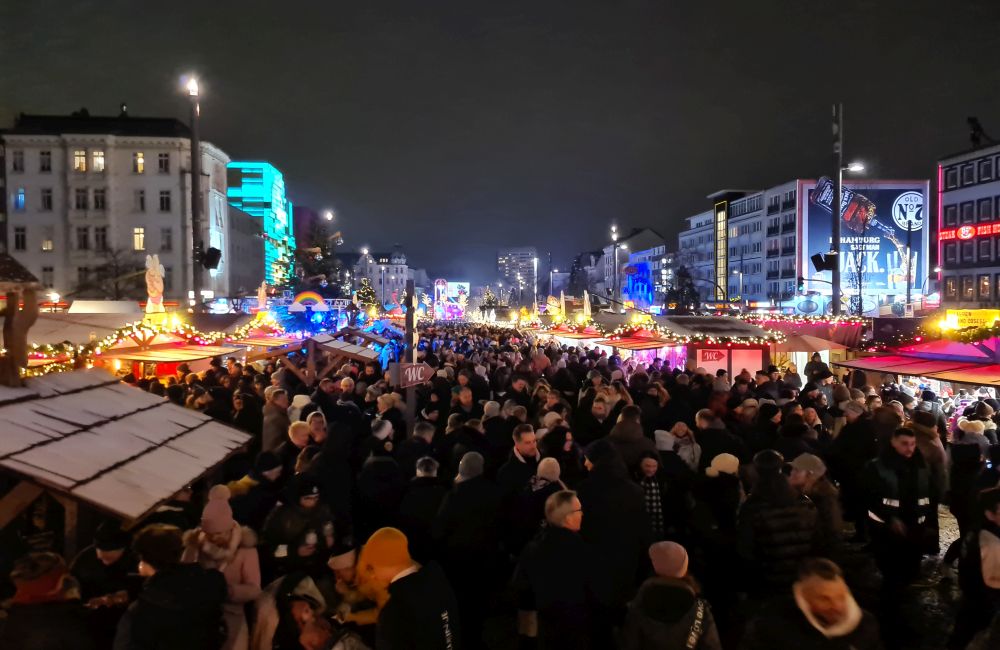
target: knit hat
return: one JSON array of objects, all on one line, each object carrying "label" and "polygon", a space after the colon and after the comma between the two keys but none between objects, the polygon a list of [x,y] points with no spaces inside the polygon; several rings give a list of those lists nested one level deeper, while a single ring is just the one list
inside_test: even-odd
[{"label": "knit hat", "polygon": [[297,394],[292,398],[291,406],[295,408],[302,409],[311,402],[309,395],[301,394]]},{"label": "knit hat", "polygon": [[122,529],[120,525],[117,521],[106,521],[99,525],[95,532],[94,539],[95,546],[98,550],[105,551],[110,551],[121,550],[127,548],[131,540],[130,534]]},{"label": "knit hat", "polygon": [[710,477],[717,477],[721,474],[728,474],[733,476],[737,476],[739,471],[739,459],[734,455],[727,453],[722,453],[713,458],[710,465],[706,470],[706,475]]},{"label": "knit hat", "polygon": [[985,431],[985,423],[979,420],[970,420],[962,416],[958,421],[958,425],[959,429],[966,433],[983,435]]},{"label": "knit hat", "polygon": [[611,372],[611,377],[612,381],[621,381],[624,377],[624,373],[620,369],[616,369]]},{"label": "knit hat", "polygon": [[355,566],[357,558],[357,551],[352,548],[349,549],[330,556],[328,563],[328,567],[332,570],[336,571],[337,570],[349,569]]},{"label": "knit hat", "polygon": [[815,455],[804,452],[791,461],[790,466],[793,469],[806,472],[816,476],[821,476],[825,474],[827,469],[822,459]]},{"label": "knit hat", "polygon": [[934,391],[928,390],[924,390],[921,394],[921,400],[927,402],[932,402],[937,401],[937,397]]},{"label": "knit hat", "polygon": [[406,535],[396,528],[385,527],[374,532],[362,549],[358,561],[358,565],[362,570],[362,576],[368,567],[391,566],[399,566],[408,565],[412,563],[408,548],[408,541]]},{"label": "knit hat", "polygon": [[294,491],[296,498],[309,497],[318,497],[320,494],[320,487],[318,481],[308,476],[300,475],[295,482]]},{"label": "knit hat", "polygon": [[666,541],[661,541],[650,546],[648,552],[655,572],[658,576],[666,578],[682,578],[687,574],[688,564],[688,554],[684,547],[674,542]]},{"label": "knit hat", "polygon": [[541,460],[537,467],[536,474],[540,477],[552,482],[559,480],[561,471],[559,463],[555,458],[548,457]]},{"label": "knit hat", "polygon": [[265,451],[258,454],[258,455],[255,461],[254,468],[255,472],[259,474],[276,468],[282,466],[282,462],[279,456],[273,452]]},{"label": "knit hat", "polygon": [[482,475],[484,470],[484,458],[479,452],[468,452],[463,455],[459,464],[458,473],[458,477],[463,480],[468,480]]},{"label": "knit hat", "polygon": [[859,416],[865,413],[865,408],[857,402],[853,401],[848,401],[842,408],[845,414],[849,414],[848,413]]},{"label": "knit hat", "polygon": [[803,395],[819,390],[817,384],[813,382],[809,382],[804,385],[802,391]]},{"label": "knit hat", "polygon": [[739,408],[745,409],[750,408],[756,409],[760,406],[758,400],[751,398],[747,398],[740,403]]},{"label": "knit hat", "polygon": [[231,529],[235,524],[231,507],[229,503],[230,491],[225,485],[215,485],[209,492],[208,500],[203,510],[201,520],[201,529],[205,532],[210,534],[223,532]]},{"label": "knit hat", "polygon": [[778,452],[774,450],[766,449],[759,452],[754,456],[753,461],[754,466],[758,471],[758,473],[763,473],[780,472],[784,466],[784,457]]}]

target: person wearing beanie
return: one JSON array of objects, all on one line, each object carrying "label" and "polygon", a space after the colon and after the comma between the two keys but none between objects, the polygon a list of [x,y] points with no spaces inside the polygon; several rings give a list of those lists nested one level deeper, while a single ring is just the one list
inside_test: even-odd
[{"label": "person wearing beanie", "polygon": [[536,640],[539,648],[586,650],[599,647],[591,640],[591,629],[595,607],[593,600],[596,556],[580,535],[581,526],[587,515],[575,491],[562,490],[549,495],[544,505],[545,525],[520,555],[512,582],[518,609],[518,631],[521,636]]},{"label": "person wearing beanie", "polygon": [[595,568],[595,598],[599,606],[595,614],[594,647],[612,647],[612,628],[623,616],[628,601],[634,593],[634,578],[643,559],[649,539],[648,524],[643,490],[632,480],[615,446],[604,438],[590,444],[585,450],[585,464],[590,474],[578,487],[577,492],[585,512],[581,534],[603,560]]},{"label": "person wearing beanie", "polygon": [[130,600],[129,594],[137,592],[139,586],[133,576],[138,561],[131,549],[131,535],[122,529],[117,520],[107,520],[99,525],[94,535],[93,544],[82,550],[71,563],[70,572],[77,581],[82,599],[88,608],[91,628],[100,647],[110,646],[113,641],[118,622]]},{"label": "person wearing beanie", "polygon": [[377,602],[385,600],[376,623],[376,648],[388,650],[451,650],[463,647],[464,623],[459,616],[456,596],[440,567],[434,562],[421,566],[410,558],[407,537],[396,528],[382,528],[373,533],[360,552],[357,565],[359,587],[364,594]]},{"label": "person wearing beanie", "polygon": [[62,557],[51,552],[36,552],[15,560],[10,577],[16,590],[8,608],[6,620],[0,626],[0,649],[27,650],[56,648],[100,650],[89,628],[88,612],[81,603],[78,583],[70,574]]},{"label": "person wearing beanie", "polygon": [[142,529],[135,536],[133,548],[139,559],[138,572],[146,580],[136,601],[131,604],[119,623],[113,647],[117,650],[171,650],[179,648],[206,650],[221,647],[226,637],[223,619],[223,605],[228,596],[228,587],[223,573],[214,569],[207,569],[196,563],[181,563],[184,546],[182,533],[177,527],[161,524],[153,524]]},{"label": "person wearing beanie", "polygon": [[724,474],[732,476],[739,476],[739,471],[740,463],[739,459],[731,454],[726,453],[720,454],[713,458],[708,468],[706,468],[705,473],[708,477],[714,478]]},{"label": "person wearing beanie", "polygon": [[460,617],[464,635],[470,646],[479,644],[491,594],[506,558],[500,551],[501,522],[508,516],[502,508],[504,494],[501,489],[483,476],[483,456],[475,451],[464,454],[459,464],[459,475],[452,489],[444,498],[433,524],[432,533],[437,543],[444,570],[454,588],[460,604]]},{"label": "person wearing beanie", "polygon": [[336,524],[328,506],[323,501],[322,487],[319,481],[307,472],[296,477],[287,488],[288,500],[274,509],[266,519],[261,532],[261,547],[267,555],[269,564],[273,564],[276,571],[287,573],[293,570],[315,570],[322,566],[328,557],[331,549],[337,545],[351,542],[346,537],[347,525],[338,519]]},{"label": "person wearing beanie", "polygon": [[783,472],[785,463],[780,453],[765,449],[754,456],[753,465],[757,475],[747,499],[740,508],[737,526],[737,552],[748,568],[748,593],[758,597],[785,593],[795,578],[798,563],[819,551],[817,532],[818,528],[816,507],[805,497],[799,495],[793,490]]},{"label": "person wearing beanie", "polygon": [[241,650],[248,647],[250,638],[244,610],[245,603],[253,602],[261,593],[261,575],[256,533],[250,527],[242,527],[235,521],[229,501],[231,491],[224,485],[216,485],[210,491],[202,514],[200,526],[183,534],[184,547],[181,561],[185,563],[196,563],[206,569],[214,569],[223,573],[229,591],[223,608],[227,629],[227,638],[221,650]]},{"label": "person wearing beanie", "polygon": [[700,650],[721,650],[722,646],[710,606],[698,593],[694,581],[688,577],[688,554],[682,545],[664,540],[649,547],[648,554],[656,575],[644,581],[628,608],[622,635],[621,650],[644,650],[648,648],[696,648]]},{"label": "person wearing beanie", "polygon": [[282,485],[281,478],[284,471],[280,457],[275,452],[261,452],[257,457],[253,467],[249,473],[240,479],[226,484],[231,493],[230,502],[234,519],[239,523],[254,530],[261,530],[264,520],[278,502]]},{"label": "person wearing beanie", "polygon": [[826,465],[821,458],[813,454],[805,453],[793,459],[790,464],[789,484],[798,494],[806,496],[815,504],[817,511],[817,523],[822,546],[827,554],[837,549],[843,535],[844,525],[839,492],[837,488],[829,479]]},{"label": "person wearing beanie", "polygon": [[393,438],[393,425],[389,420],[376,419],[371,422],[371,434],[362,439],[357,446],[356,458],[355,462],[360,467],[368,458],[377,457],[392,457],[396,447]]}]

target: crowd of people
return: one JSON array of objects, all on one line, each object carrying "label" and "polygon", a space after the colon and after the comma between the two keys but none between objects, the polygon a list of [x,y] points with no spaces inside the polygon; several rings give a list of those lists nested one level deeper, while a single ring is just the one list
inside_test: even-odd
[{"label": "crowd of people", "polygon": [[[382,367],[352,363],[315,382],[294,357],[278,366],[215,360],[207,371],[127,381],[252,434],[247,451],[228,460],[211,486],[191,485],[127,532],[114,520],[97,526],[93,544],[70,561],[38,549],[15,562],[0,647],[14,649],[216,650],[337,649],[623,648],[639,649],[916,648],[918,627],[906,604],[927,555],[939,554],[956,571],[963,595],[949,647],[1000,648],[1000,467],[995,468],[997,402],[983,394],[962,394],[947,402],[888,377],[840,384],[818,354],[804,369],[744,369],[735,376],[636,360],[526,337],[513,330],[470,325],[437,326],[422,330],[419,357],[436,371],[408,403]],[[938,511],[943,505],[956,516],[962,537],[948,549],[939,548]]]}]

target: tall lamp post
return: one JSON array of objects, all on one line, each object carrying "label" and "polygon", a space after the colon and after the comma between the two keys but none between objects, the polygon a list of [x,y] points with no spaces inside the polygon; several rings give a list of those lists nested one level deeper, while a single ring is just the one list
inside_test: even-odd
[{"label": "tall lamp post", "polygon": [[195,311],[202,311],[202,265],[203,243],[201,239],[201,205],[200,182],[201,171],[199,127],[200,109],[199,97],[200,91],[197,79],[192,74],[185,85],[191,104],[190,132],[191,160],[190,166],[191,176],[191,220],[193,251],[192,262],[192,286],[194,299],[192,304]]},{"label": "tall lamp post", "polygon": [[549,278],[549,288],[548,295],[553,295],[553,273],[559,272],[558,269],[554,269],[550,267]]},{"label": "tall lamp post", "polygon": [[534,256],[533,261],[533,313],[537,308],[537,303],[538,305],[537,296],[538,280],[537,276],[538,258]]},{"label": "tall lamp post", "polygon": [[739,298],[740,302],[739,306],[741,312],[742,311],[744,302],[743,292],[744,288],[743,281],[744,275],[742,270],[738,269],[733,269],[733,275],[739,275]]},{"label": "tall lamp post", "polygon": [[380,278],[381,296],[381,300],[380,311],[384,309],[385,299],[384,301],[385,285],[384,281],[386,268],[384,264],[380,266],[381,274]]},{"label": "tall lamp post", "polygon": [[843,103],[833,104],[832,118],[833,154],[837,170],[837,177],[832,206],[832,239],[831,254],[835,256],[835,265],[832,271],[832,314],[838,317],[841,313],[842,290],[841,275],[841,221],[843,189],[843,171],[858,172],[864,171],[864,165],[860,163],[852,163],[845,167],[843,150],[844,114]]}]

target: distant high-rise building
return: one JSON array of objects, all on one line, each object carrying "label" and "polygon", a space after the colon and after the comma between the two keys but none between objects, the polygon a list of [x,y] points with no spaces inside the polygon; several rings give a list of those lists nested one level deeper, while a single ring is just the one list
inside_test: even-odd
[{"label": "distant high-rise building", "polygon": [[537,278],[538,254],[535,247],[516,247],[497,250],[497,274],[499,281],[503,283],[503,288],[509,287],[514,289],[514,300],[520,303],[531,302]]},{"label": "distant high-rise building", "polygon": [[231,205],[261,220],[261,228],[265,243],[264,269],[266,282],[273,286],[285,285],[294,273],[294,252],[296,244],[293,228],[293,205],[286,195],[286,188],[282,173],[268,162],[231,162],[228,166],[228,200]]}]

